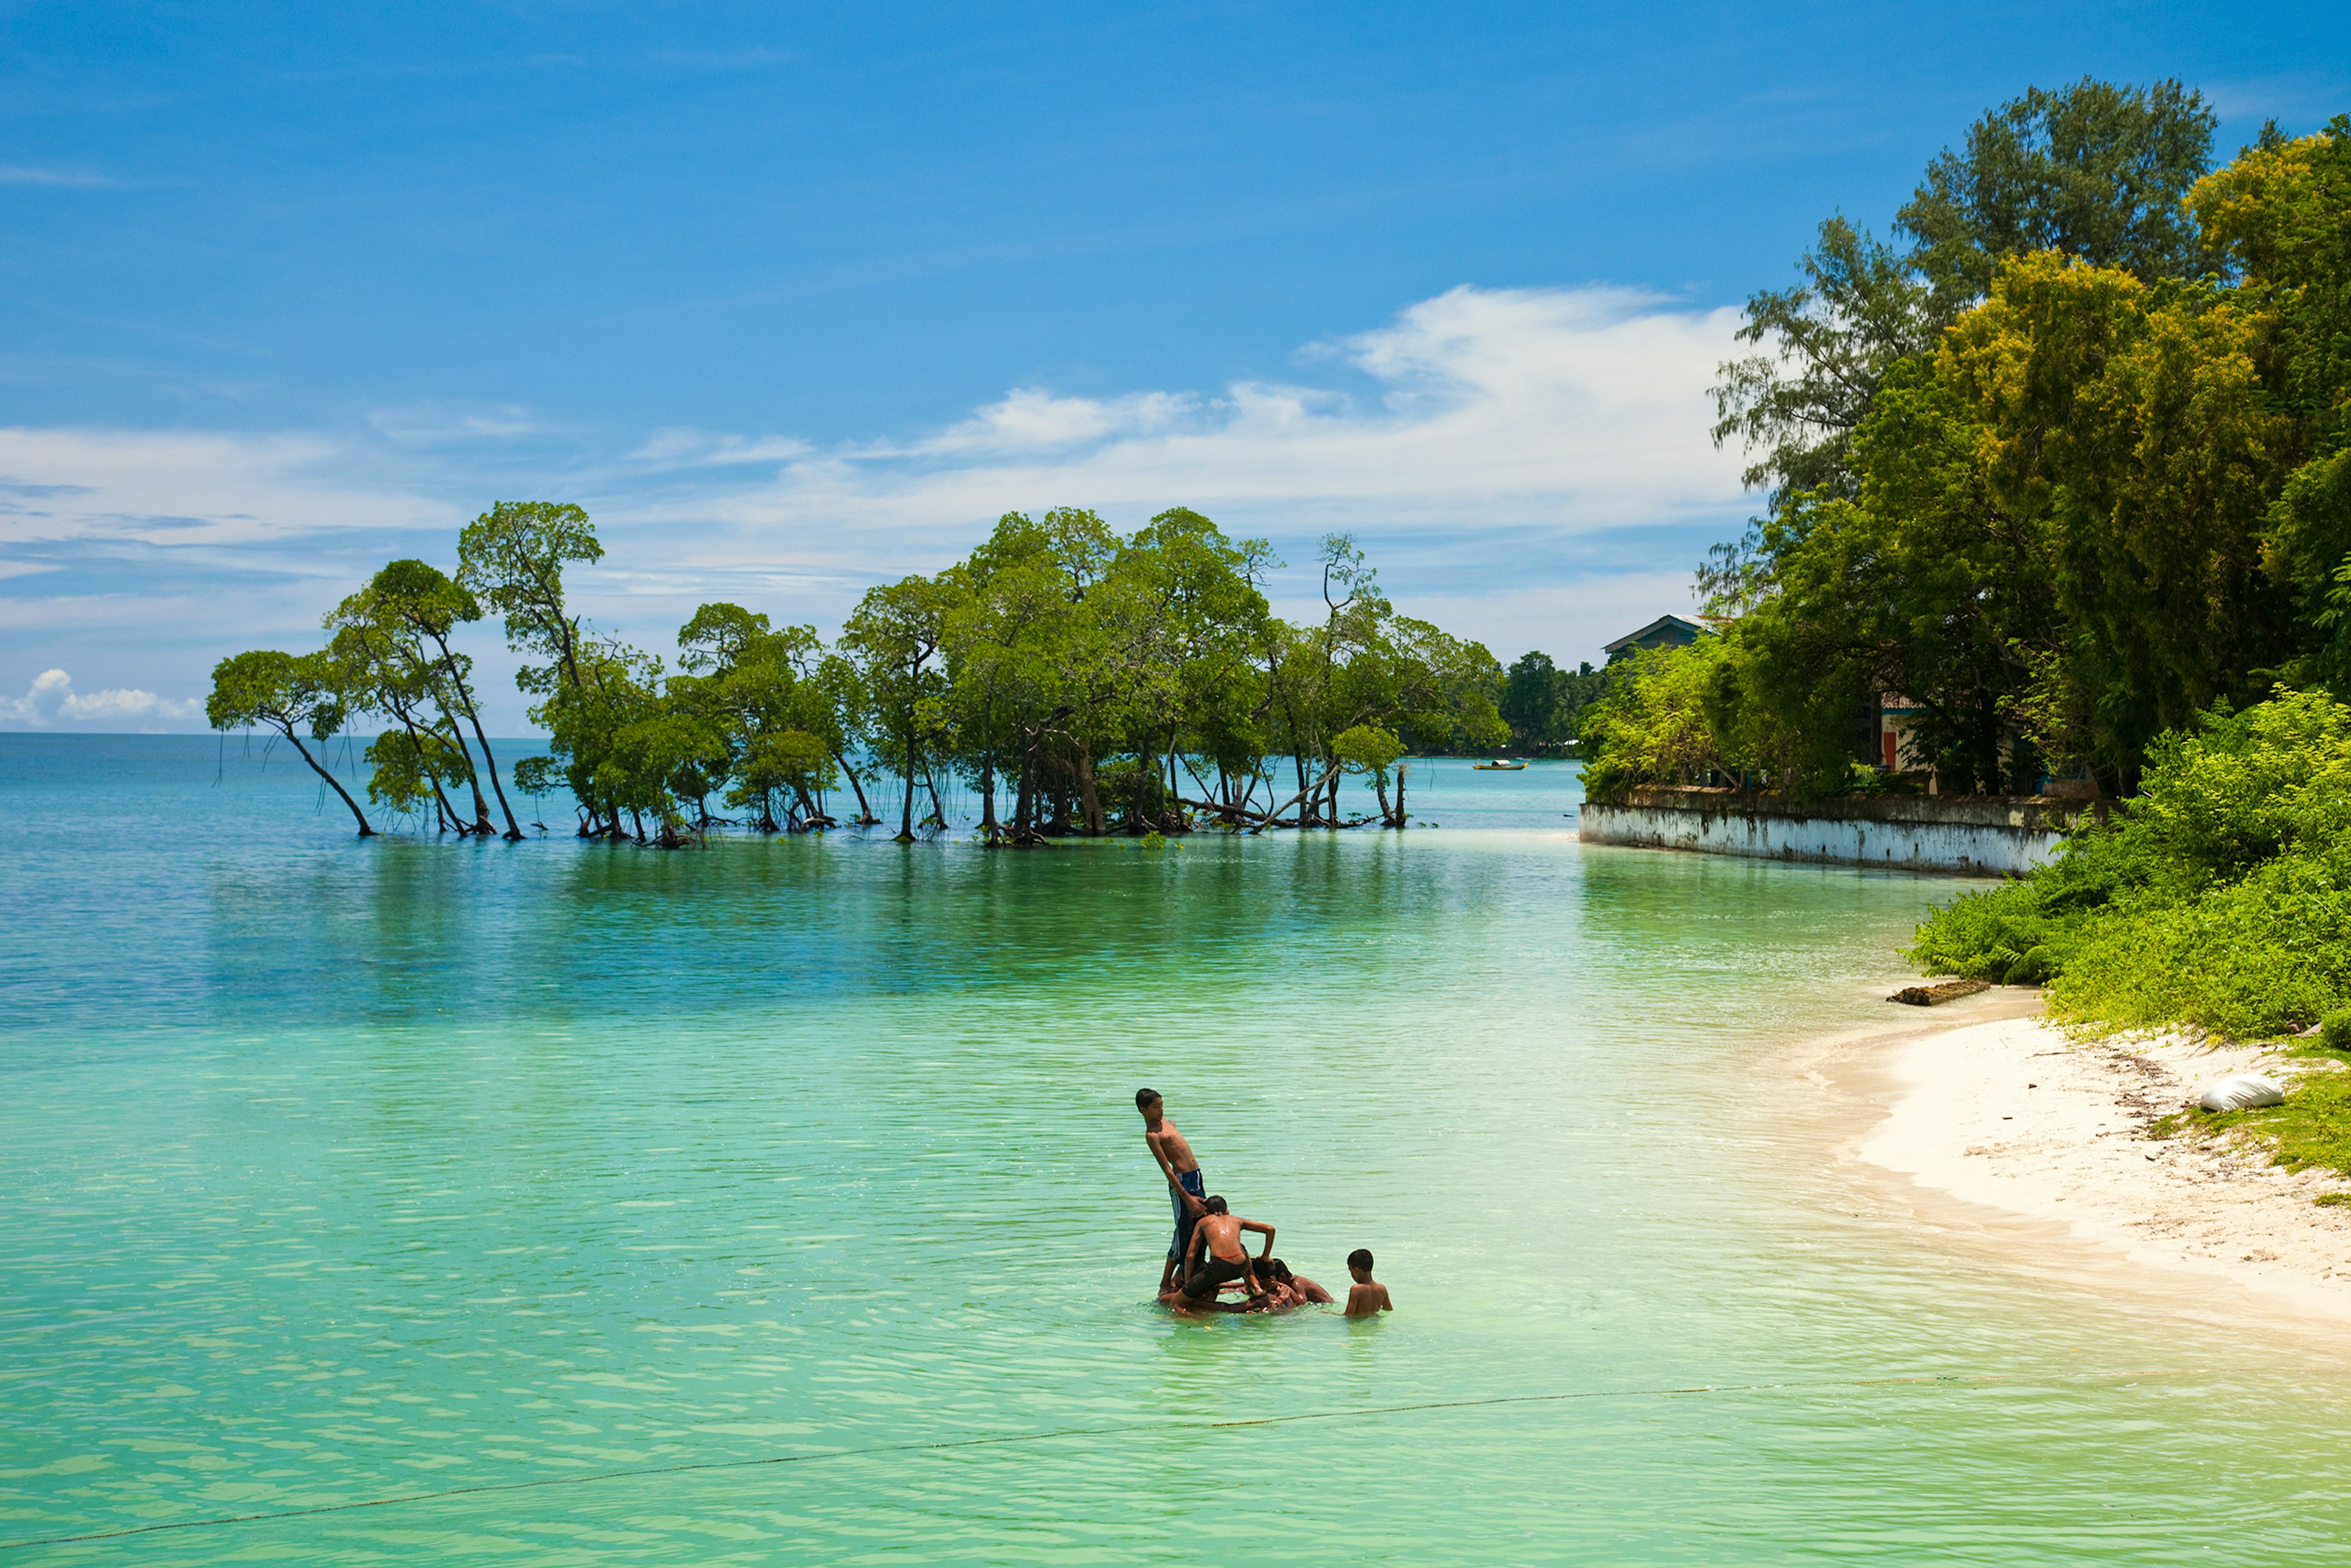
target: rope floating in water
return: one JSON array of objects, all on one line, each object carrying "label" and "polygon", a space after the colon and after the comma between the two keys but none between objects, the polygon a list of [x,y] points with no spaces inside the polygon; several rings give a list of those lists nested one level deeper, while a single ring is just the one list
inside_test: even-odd
[{"label": "rope floating in water", "polygon": [[2199,1375],[2205,1369],[2156,1369],[2144,1371],[2036,1375],[2021,1374],[1938,1375],[1738,1385],[1707,1385],[1662,1388],[1604,1390],[1479,1397],[1220,1420],[1135,1422],[974,1437],[926,1440],[743,1459],[698,1461],[506,1482],[495,1482],[302,1508],[151,1524],[57,1537],[0,1542],[0,1552],[254,1522],[266,1522],[464,1497],[528,1490],[663,1475],[770,1468],[879,1455],[1032,1443],[1081,1436],[1111,1436],[1181,1429],[1208,1431],[1438,1410],[1589,1400],[1780,1392],[1931,1384],[2071,1383]]}]

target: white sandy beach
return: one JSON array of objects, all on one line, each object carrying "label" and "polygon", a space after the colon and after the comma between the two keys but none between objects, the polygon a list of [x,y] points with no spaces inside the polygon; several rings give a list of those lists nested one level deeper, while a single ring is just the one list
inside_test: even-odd
[{"label": "white sandy beach", "polygon": [[2297,1316],[2351,1319],[2351,1207],[2318,1207],[2312,1200],[2324,1192],[2351,1190],[2351,1182],[2320,1171],[2291,1174],[2225,1144],[2146,1138],[2147,1124],[2185,1105],[2210,1078],[2250,1070],[2285,1079],[2339,1068],[2245,1047],[2208,1048],[2175,1040],[2080,1042],[2030,1016],[1962,1021],[1972,1009],[1956,1004],[1954,1027],[1892,1039],[1880,1060],[1897,1082],[1890,1111],[1855,1149],[1862,1160],[1911,1179],[1903,1187],[1938,1227],[1973,1228],[2028,1267],[2067,1269],[2081,1242],[2127,1260],[2149,1285],[2231,1284]]}]

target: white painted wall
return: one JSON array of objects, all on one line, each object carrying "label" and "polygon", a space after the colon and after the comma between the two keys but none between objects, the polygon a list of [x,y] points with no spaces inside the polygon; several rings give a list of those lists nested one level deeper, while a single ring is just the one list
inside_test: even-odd
[{"label": "white painted wall", "polygon": [[1988,876],[2022,873],[2053,858],[2063,835],[2048,830],[1985,823],[1918,822],[1795,817],[1656,807],[1601,805],[1587,801],[1581,807],[1580,837],[1592,842],[1820,863],[1847,864],[1933,873]]}]

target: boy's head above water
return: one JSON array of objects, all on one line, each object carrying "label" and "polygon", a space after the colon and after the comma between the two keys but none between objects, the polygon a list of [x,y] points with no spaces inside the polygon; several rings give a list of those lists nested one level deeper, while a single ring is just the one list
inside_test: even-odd
[{"label": "boy's head above water", "polygon": [[1157,1121],[1163,1113],[1162,1097],[1155,1090],[1146,1087],[1136,1090],[1135,1102],[1138,1110],[1147,1121]]},{"label": "boy's head above water", "polygon": [[1228,1213],[1228,1207],[1226,1200],[1220,1196],[1212,1195],[1203,1199],[1203,1206],[1206,1212],[1211,1215],[1223,1215]]},{"label": "boy's head above water", "polygon": [[1374,1255],[1368,1249],[1356,1249],[1347,1256],[1347,1266],[1353,1278],[1359,1283],[1370,1281],[1374,1264]]}]

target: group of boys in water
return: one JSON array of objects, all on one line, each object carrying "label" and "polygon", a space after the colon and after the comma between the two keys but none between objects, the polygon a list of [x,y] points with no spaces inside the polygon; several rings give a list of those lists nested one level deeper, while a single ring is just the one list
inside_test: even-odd
[{"label": "group of boys in water", "polygon": [[[1270,1255],[1276,1230],[1272,1225],[1232,1215],[1223,1197],[1207,1194],[1199,1164],[1187,1141],[1165,1113],[1163,1098],[1155,1090],[1138,1089],[1135,1103],[1145,1124],[1144,1140],[1168,1183],[1176,1225],[1158,1291],[1161,1303],[1176,1312],[1282,1312],[1308,1303],[1333,1304],[1332,1293]],[[1346,1260],[1353,1282],[1343,1315],[1364,1318],[1393,1308],[1386,1289],[1373,1278],[1373,1253],[1358,1248]],[[1261,1252],[1252,1259],[1242,1238],[1246,1231],[1263,1235]],[[1238,1291],[1240,1299],[1229,1302],[1221,1298],[1228,1291]]]}]

